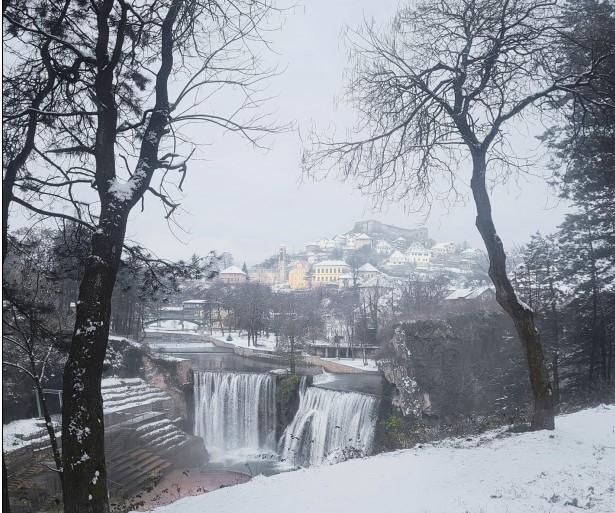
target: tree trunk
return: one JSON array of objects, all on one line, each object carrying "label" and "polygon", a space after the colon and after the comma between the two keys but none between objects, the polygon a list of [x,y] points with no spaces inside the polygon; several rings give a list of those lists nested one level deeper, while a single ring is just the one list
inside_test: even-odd
[{"label": "tree trunk", "polygon": [[530,382],[533,396],[534,406],[531,423],[532,429],[554,429],[554,415],[552,387],[546,366],[539,334],[534,318],[534,312],[517,297],[506,271],[506,256],[503,244],[496,231],[492,217],[490,200],[486,186],[486,154],[482,148],[472,148],[473,170],[471,186],[477,210],[476,225],[486,246],[489,259],[489,275],[495,287],[497,301],[512,319],[521,342],[528,365]]},{"label": "tree trunk", "polygon": [[7,471],[4,457],[4,453],[2,456],[2,490],[3,504],[2,511],[5,513],[10,513],[10,504],[8,490],[8,486]]},{"label": "tree trunk", "polygon": [[81,283],[77,305],[75,327],[67,363],[64,371],[62,427],[64,482],[64,513],[109,513],[104,445],[104,423],[102,397],[100,387],[109,331],[112,294],[119,266],[127,220],[127,212],[107,207],[102,210],[98,231],[93,235],[91,253],[86,260],[84,276]]},{"label": "tree trunk", "polygon": [[53,424],[46,401],[42,392],[42,388],[38,379],[37,379],[35,384],[37,393],[38,393],[42,412],[45,420],[47,432],[48,434],[56,468],[61,484],[63,484],[62,459],[57,441]]}]

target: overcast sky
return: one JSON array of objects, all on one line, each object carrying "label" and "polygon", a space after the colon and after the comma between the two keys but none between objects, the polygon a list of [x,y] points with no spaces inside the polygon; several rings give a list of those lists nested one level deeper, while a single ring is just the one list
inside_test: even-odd
[{"label": "overcast sky", "polygon": [[[139,241],[163,258],[184,258],[194,253],[204,254],[211,250],[232,252],[237,262],[255,263],[276,252],[280,244],[285,244],[290,251],[301,250],[306,243],[349,230],[355,221],[367,218],[401,226],[411,226],[425,222],[432,238],[441,241],[467,241],[480,247],[481,242],[474,226],[474,208],[468,196],[465,204],[452,207],[436,204],[427,219],[417,214],[406,214],[402,205],[388,205],[378,212],[370,211],[371,200],[357,193],[352,183],[340,183],[332,179],[317,183],[300,183],[300,161],[302,144],[297,131],[274,136],[268,140],[269,151],[256,149],[232,134],[209,137],[203,153],[206,159],[192,162],[184,188],[183,211],[177,218],[184,231],[168,227],[153,201],[149,200],[145,214],[133,212],[127,235]],[[351,111],[337,101],[343,89],[343,74],[347,64],[347,52],[342,33],[345,26],[357,27],[365,16],[383,22],[393,17],[398,1],[311,0],[285,14],[282,28],[270,36],[276,54],[267,56],[267,61],[284,71],[272,80],[268,92],[275,96],[265,110],[273,111],[280,122],[293,121],[303,135],[313,126],[323,129],[345,127],[351,123]],[[543,179],[523,177],[520,182],[498,187],[494,192],[493,203],[496,226],[506,245],[523,243],[534,231],[551,232],[563,218],[564,207],[550,191]],[[537,147],[536,139],[522,133],[515,136],[516,143],[522,148]],[[193,127],[191,136],[199,141],[199,127]],[[470,192],[466,184],[460,185],[461,192]]]}]

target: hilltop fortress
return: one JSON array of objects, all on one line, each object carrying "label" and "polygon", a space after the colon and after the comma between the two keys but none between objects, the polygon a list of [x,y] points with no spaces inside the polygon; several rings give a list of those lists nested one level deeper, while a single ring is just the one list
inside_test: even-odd
[{"label": "hilltop fortress", "polygon": [[364,233],[375,239],[382,239],[391,242],[400,237],[411,243],[416,242],[425,243],[428,239],[428,231],[426,227],[420,226],[413,228],[403,228],[387,224],[374,220],[357,221],[350,233]]}]

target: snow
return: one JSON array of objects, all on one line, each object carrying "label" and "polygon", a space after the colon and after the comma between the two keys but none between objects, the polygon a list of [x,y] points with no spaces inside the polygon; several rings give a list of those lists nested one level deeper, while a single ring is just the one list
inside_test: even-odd
[{"label": "snow", "polygon": [[[41,418],[24,419],[16,420],[2,426],[2,433],[3,449],[6,453],[37,443],[45,443],[49,440],[47,431],[44,420]],[[60,436],[59,427],[56,426],[57,436]]]},{"label": "snow", "polygon": [[[160,360],[177,362],[184,361],[190,361],[189,359],[163,354],[156,354],[154,359]],[[208,345],[209,348],[212,345]]]},{"label": "snow", "polygon": [[239,347],[248,348],[257,351],[274,352],[276,345],[275,337],[272,333],[267,337],[262,336],[257,338],[257,346],[253,347],[252,340],[248,346],[247,332],[243,332],[241,337],[235,332],[231,333],[232,341],[227,341],[228,331],[223,336],[221,332],[214,332],[210,337],[218,341],[233,345]]},{"label": "snow", "polygon": [[169,505],[156,509],[156,513],[201,513],[205,511],[217,511],[227,513],[312,513],[316,511],[334,511],[338,513],[371,513],[383,511],[410,511],[417,513],[568,513],[585,509],[598,513],[615,512],[615,406],[602,406],[557,418],[555,431],[503,435],[502,430],[490,432],[470,440],[451,439],[438,443],[328,466],[322,466],[268,477],[258,476],[248,483],[218,490],[199,496],[187,497]]},{"label": "snow", "polygon": [[124,336],[113,335],[109,335],[107,340],[114,341],[123,341],[132,346],[135,347],[141,348],[142,344],[132,339],[128,338]]},{"label": "snow", "polygon": [[[168,342],[150,342],[149,345],[152,350],[158,351],[162,350],[171,352],[179,350],[183,351],[190,350],[197,350],[215,347],[212,343],[206,342],[176,342],[170,341]],[[155,358],[170,360],[172,357],[163,356],[159,353],[157,353]]]},{"label": "snow", "polygon": [[321,358],[324,360],[335,362],[339,364],[344,365],[351,367],[369,371],[379,371],[375,360],[367,359],[367,365],[364,365],[363,358],[356,358],[352,359],[348,358]]},{"label": "snow", "polygon": [[196,333],[198,330],[198,325],[195,323],[190,321],[172,320],[165,320],[154,323],[147,326],[144,331],[147,333],[150,332],[173,332]]}]

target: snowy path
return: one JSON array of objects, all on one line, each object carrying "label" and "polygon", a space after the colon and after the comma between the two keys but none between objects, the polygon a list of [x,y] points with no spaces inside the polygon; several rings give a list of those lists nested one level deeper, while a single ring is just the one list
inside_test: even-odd
[{"label": "snowy path", "polygon": [[594,513],[615,513],[615,406],[601,407],[557,418],[556,432],[527,433],[496,438],[494,432],[472,441],[449,440],[437,445],[380,455],[375,457],[268,477],[257,477],[249,483],[182,500],[156,510],[157,513],[289,513],[372,513],[401,511],[415,513],[571,513],[587,509]]}]

